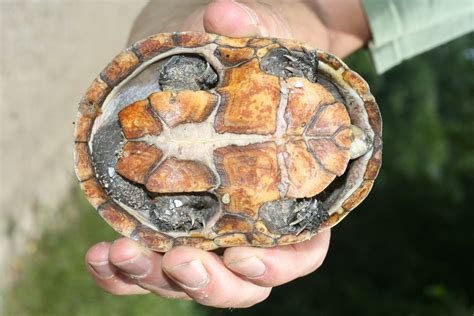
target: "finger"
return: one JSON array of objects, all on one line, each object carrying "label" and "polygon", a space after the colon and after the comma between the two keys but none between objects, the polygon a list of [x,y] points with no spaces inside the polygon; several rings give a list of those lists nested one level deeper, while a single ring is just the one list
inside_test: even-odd
[{"label": "finger", "polygon": [[203,20],[204,29],[208,32],[220,34],[231,37],[260,36],[270,36],[290,38],[291,34],[289,27],[282,16],[272,10],[270,6],[265,6],[254,2],[244,3],[231,0],[215,0],[207,7],[204,13]]},{"label": "finger", "polygon": [[260,248],[240,247],[230,248],[225,251],[224,256],[224,262],[227,267],[242,277],[255,284],[261,286],[271,287],[283,284],[312,272],[318,268],[322,263],[326,255],[329,246],[330,236],[330,230],[318,234],[310,240],[302,243],[271,248]]},{"label": "finger", "polygon": [[143,294],[149,293],[149,291],[142,288],[133,283],[131,283],[123,277],[120,273],[108,260],[109,252],[111,244],[106,242],[101,242],[90,248],[86,254],[85,258],[87,269],[99,286],[108,292],[113,294],[120,295]]},{"label": "finger", "polygon": [[127,238],[122,238],[117,240],[111,245],[108,258],[111,264],[126,277],[132,282],[158,295],[169,298],[189,299],[189,296],[184,292],[165,275],[162,270],[162,255],[145,248],[133,241]]},{"label": "finger", "polygon": [[261,287],[246,281],[237,276],[225,267],[219,256],[211,252],[207,252],[189,247],[177,247],[165,254],[163,258],[163,270],[178,284],[179,284],[188,295],[201,304],[217,307],[248,307],[262,301],[267,298],[272,288]]}]

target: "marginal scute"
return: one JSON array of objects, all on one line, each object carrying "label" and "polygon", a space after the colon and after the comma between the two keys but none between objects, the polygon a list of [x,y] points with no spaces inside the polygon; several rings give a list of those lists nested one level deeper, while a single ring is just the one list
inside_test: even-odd
[{"label": "marginal scute", "polygon": [[133,234],[132,240],[134,239],[141,243],[145,244],[149,248],[156,251],[165,252],[171,249],[173,245],[173,242],[171,237],[165,234],[160,233],[150,228],[143,225],[140,225]]},{"label": "marginal scute", "polygon": [[188,246],[201,249],[207,251],[212,250],[218,248],[218,247],[217,243],[216,245],[213,240],[200,237],[177,237],[179,238],[175,238],[173,246],[175,247],[180,246]]},{"label": "marginal scute", "polygon": [[82,101],[79,105],[78,112],[84,116],[94,119],[102,113],[100,106],[101,105],[90,103],[82,103]]},{"label": "marginal scute", "polygon": [[297,41],[289,39],[277,39],[277,43],[283,47],[284,47],[290,50],[301,51],[303,51],[303,47],[309,51],[314,49],[304,43]]},{"label": "marginal scute", "polygon": [[321,111],[317,115],[313,123],[308,129],[306,134],[309,136],[314,136],[333,135],[336,131],[342,127],[349,127],[351,123],[350,118],[345,106],[338,102],[337,102],[321,108]]},{"label": "marginal scute", "polygon": [[214,152],[217,169],[221,177],[222,183],[219,191],[221,195],[228,193],[231,197],[230,203],[224,207],[230,212],[246,214],[251,217],[257,216],[258,208],[265,202],[275,200],[279,198],[278,184],[280,183],[280,175],[276,155],[276,145],[269,142],[267,143],[256,144],[245,146],[230,146],[219,148]]},{"label": "marginal scute", "polygon": [[150,103],[153,108],[168,126],[172,128],[185,123],[198,123],[204,121],[210,114],[217,104],[218,96],[206,91],[199,91],[183,90],[176,92],[170,91],[158,92],[154,93],[149,96]]},{"label": "marginal scute", "polygon": [[288,171],[289,181],[289,186],[285,197],[298,198],[312,197],[321,192],[334,180],[335,175],[325,171],[310,152],[309,152],[305,142],[301,140],[299,141],[293,141],[286,144],[285,164]]},{"label": "marginal scute", "polygon": [[327,221],[321,225],[321,230],[333,227],[335,225],[345,217],[348,213],[348,211],[343,209],[341,206],[336,212],[332,213]]},{"label": "marginal scute", "polygon": [[110,225],[116,229],[120,233],[126,235],[130,235],[136,228],[139,222],[128,213],[120,206],[114,202],[110,201],[98,207],[98,212],[103,219]]},{"label": "marginal scute", "polygon": [[374,180],[378,175],[381,166],[382,156],[382,149],[383,148],[380,147],[376,148],[372,156],[367,165],[366,171],[365,171],[364,175],[364,179],[369,180]]},{"label": "marginal scute", "polygon": [[359,75],[353,71],[348,69],[343,72],[342,76],[344,80],[352,86],[358,93],[361,97],[369,92],[369,88],[368,85],[364,79]]},{"label": "marginal scute", "polygon": [[176,46],[187,47],[198,47],[206,45],[212,42],[216,39],[217,35],[208,33],[198,32],[182,32],[178,33],[173,33],[172,37]]},{"label": "marginal scute", "polygon": [[255,246],[264,247],[270,247],[275,245],[275,239],[269,236],[258,232],[254,232],[254,233],[249,235],[248,238],[251,244]]},{"label": "marginal scute", "polygon": [[110,91],[111,90],[109,86],[99,77],[92,82],[92,83],[84,96],[81,101],[81,103],[92,104],[97,105],[101,105],[107,95]]},{"label": "marginal scute", "polygon": [[207,191],[216,185],[215,180],[213,175],[207,166],[200,162],[188,160],[181,160],[171,157],[162,162],[158,168],[150,175],[146,184],[146,188],[151,192],[162,193],[191,192],[200,192]]},{"label": "marginal scute", "polygon": [[171,33],[165,33],[163,34],[159,34],[151,36],[134,44],[133,47],[134,51],[136,51],[143,60],[147,60],[157,55],[173,48],[174,48],[174,44]]},{"label": "marginal scute", "polygon": [[329,66],[335,70],[337,70],[342,67],[343,67],[343,64],[340,59],[337,58],[333,55],[319,50],[318,49],[317,54],[318,59],[324,61],[324,63],[329,65]]},{"label": "marginal scute", "polygon": [[344,202],[342,206],[343,208],[349,211],[353,209],[359,205],[366,197],[369,193],[373,185],[374,181],[372,180],[365,180],[355,192],[351,194],[351,196],[347,199]]},{"label": "marginal scute", "polygon": [[223,247],[228,247],[233,246],[231,247],[240,246],[248,246],[249,242],[246,235],[241,233],[234,233],[232,234],[228,234],[220,236],[214,238],[214,241],[218,246]]},{"label": "marginal scute", "polygon": [[126,50],[115,57],[109,65],[103,70],[101,74],[101,78],[111,87],[115,86],[122,80],[132,73],[139,64],[139,60],[137,56],[130,50]]},{"label": "marginal scute", "polygon": [[364,104],[366,110],[369,118],[369,122],[375,133],[381,137],[382,135],[382,120],[381,115],[379,111],[378,106],[374,99],[369,101],[366,101]]},{"label": "marginal scute", "polygon": [[94,174],[94,170],[92,164],[90,155],[89,155],[87,143],[76,143],[74,146],[74,157],[75,169],[77,178],[81,181],[91,178]]},{"label": "marginal scute", "polygon": [[107,195],[104,191],[96,178],[91,178],[91,179],[84,181],[80,183],[80,186],[83,192],[84,192],[87,199],[96,210],[100,205],[101,205],[105,203],[108,199]]},{"label": "marginal scute", "polygon": [[275,132],[276,128],[276,119],[280,95],[280,90],[278,77],[265,74],[260,69],[258,61],[254,60],[236,68],[229,69],[226,73],[224,86],[217,91],[222,95],[222,101],[216,118],[215,127],[218,133],[223,133],[227,132],[245,134],[271,134]]},{"label": "marginal scute", "polygon": [[115,168],[117,173],[130,180],[137,183],[144,184],[149,173],[154,166],[158,163],[162,156],[162,151],[156,147],[143,142],[127,142],[123,148],[119,159]]},{"label": "marginal scute", "polygon": [[77,116],[75,122],[74,136],[74,140],[77,142],[87,142],[89,138],[90,134],[95,118],[90,116],[85,115],[78,111]]},{"label": "marginal scute", "polygon": [[162,126],[159,120],[155,118],[149,107],[149,103],[148,99],[135,102],[121,110],[118,115],[120,124],[125,137],[128,139],[133,139],[142,137],[146,135],[159,135],[162,131]]},{"label": "marginal scute", "polygon": [[248,45],[247,44],[251,38],[246,37],[238,38],[234,38],[222,36],[219,36],[216,41],[216,42],[218,45],[234,47],[245,47]]},{"label": "marginal scute", "polygon": [[258,48],[264,47],[270,45],[274,43],[275,42],[271,39],[265,38],[253,38],[248,42],[248,46]]},{"label": "marginal scute", "polygon": [[285,119],[288,125],[287,130],[287,135],[302,135],[305,129],[310,122],[315,112],[317,112],[321,105],[334,102],[334,98],[330,92],[319,83],[313,83],[304,78],[295,77],[287,79],[288,86],[290,87],[288,102],[285,113]]},{"label": "marginal scute", "polygon": [[312,237],[309,231],[306,230],[297,235],[293,234],[286,234],[277,239],[277,244],[280,245],[284,245],[291,244],[308,240]]},{"label": "marginal scute", "polygon": [[345,171],[350,158],[350,153],[348,149],[343,149],[339,147],[330,139],[311,139],[309,143],[310,148],[316,157],[322,164],[324,168],[338,176],[341,176]]}]

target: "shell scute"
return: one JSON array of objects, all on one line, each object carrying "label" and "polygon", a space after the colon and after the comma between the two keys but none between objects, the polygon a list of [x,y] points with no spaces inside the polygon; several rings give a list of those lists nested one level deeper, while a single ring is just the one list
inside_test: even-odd
[{"label": "shell scute", "polygon": [[217,104],[218,96],[206,91],[197,91],[183,90],[177,92],[171,91],[157,92],[150,95],[149,99],[152,107],[169,127],[175,127],[181,124],[188,123],[198,123],[204,121],[210,114]]},{"label": "shell scute", "polygon": [[230,69],[226,72],[225,83],[223,87],[217,90],[222,96],[222,102],[216,118],[215,126],[218,133],[223,133],[228,132],[246,134],[258,134],[262,135],[275,133],[276,127],[276,123],[278,106],[280,97],[280,90],[279,81],[277,77],[265,74],[260,70],[258,61],[255,59],[239,67]]},{"label": "shell scute", "polygon": [[217,57],[224,65],[231,66],[241,63],[245,62],[251,59],[255,56],[255,52],[253,48],[248,47],[238,48],[233,48],[227,47],[221,46],[223,47],[217,47],[215,53]]},{"label": "shell scute", "polygon": [[199,192],[206,191],[214,187],[216,183],[212,173],[207,166],[202,163],[196,161],[180,160],[173,157],[167,159],[154,171],[151,174],[148,178],[146,184],[147,189],[152,192],[163,193],[186,192]]},{"label": "shell scute", "polygon": [[155,118],[153,114],[149,108],[149,104],[148,100],[142,100],[134,103],[128,106],[119,112],[119,122],[121,126],[122,130],[124,134],[127,139],[131,139],[140,138],[146,135],[159,135],[162,131],[162,126],[160,121]]},{"label": "shell scute", "polygon": [[314,114],[318,111],[321,105],[334,102],[334,97],[328,90],[318,83],[313,83],[303,78],[288,78],[287,83],[290,88],[287,107],[285,113],[285,119],[287,122],[287,129],[286,133],[289,135],[302,135],[306,128],[313,118]]},{"label": "shell scute", "polygon": [[142,60],[148,60],[157,55],[164,52],[174,48],[174,42],[171,34],[158,34],[149,37],[138,42],[133,45],[133,49]]},{"label": "shell scute", "polygon": [[76,143],[74,146],[74,160],[76,175],[80,182],[90,178],[94,176],[95,173],[93,168],[92,163],[88,149],[87,143]]},{"label": "shell scute", "polygon": [[285,164],[288,171],[289,179],[289,187],[286,196],[292,198],[305,198],[314,196],[324,190],[335,178],[335,174],[329,172],[324,169],[309,150],[305,142],[301,140],[297,141],[287,142],[286,147]]},{"label": "shell scute", "polygon": [[116,86],[119,82],[132,73],[139,64],[139,58],[130,50],[128,50],[123,52],[116,56],[102,72],[100,77],[108,86],[112,87]]},{"label": "shell scute", "polygon": [[340,177],[345,171],[350,158],[350,153],[348,149],[344,149],[339,147],[330,139],[310,139],[309,142],[309,146],[313,153],[316,157],[321,163],[325,169],[334,174]]},{"label": "shell scute", "polygon": [[351,123],[350,118],[344,105],[339,102],[335,102],[337,103],[329,104],[322,108],[315,118],[313,123],[308,129],[306,133],[309,136],[332,135],[339,129],[342,127],[349,127]]},{"label": "shell scute", "polygon": [[266,143],[255,144],[244,146],[230,146],[219,148],[215,151],[215,159],[218,172],[220,173],[222,182],[219,191],[221,195],[230,194],[230,203],[226,208],[228,212],[241,213],[251,217],[256,217],[259,206],[265,202],[277,199],[279,198],[278,184],[280,183],[280,176],[276,153],[276,145],[270,141]]},{"label": "shell scute", "polygon": [[161,150],[154,146],[143,142],[127,142],[122,150],[121,156],[119,159],[115,168],[118,173],[128,179],[136,183],[145,184],[149,173],[161,158],[163,154]]}]

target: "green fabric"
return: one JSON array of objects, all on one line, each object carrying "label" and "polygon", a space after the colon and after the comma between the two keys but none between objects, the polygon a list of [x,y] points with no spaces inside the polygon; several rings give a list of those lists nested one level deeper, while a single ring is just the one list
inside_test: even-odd
[{"label": "green fabric", "polygon": [[368,44],[377,72],[381,73],[391,68],[404,60],[449,41],[474,30],[474,0],[362,0],[372,33],[372,41]]}]

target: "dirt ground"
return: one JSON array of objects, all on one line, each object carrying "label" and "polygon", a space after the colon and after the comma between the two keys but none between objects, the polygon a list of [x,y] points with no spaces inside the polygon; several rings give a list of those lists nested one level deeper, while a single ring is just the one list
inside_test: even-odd
[{"label": "dirt ground", "polygon": [[[0,275],[12,275],[8,272],[15,263],[16,257],[26,252],[34,252],[34,244],[30,242],[40,235],[41,231],[58,223],[58,206],[64,202],[76,182],[73,173],[72,146],[73,123],[78,102],[92,80],[115,54],[124,48],[132,22],[147,0],[84,0],[80,1],[26,0],[0,0],[0,45],[2,49],[0,68],[0,265]],[[0,289],[4,288],[9,280],[3,276],[0,280]]]}]

